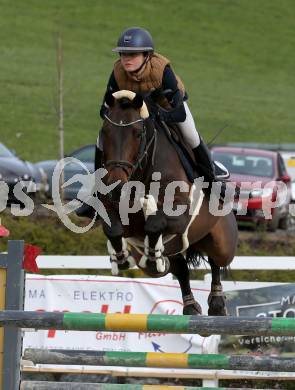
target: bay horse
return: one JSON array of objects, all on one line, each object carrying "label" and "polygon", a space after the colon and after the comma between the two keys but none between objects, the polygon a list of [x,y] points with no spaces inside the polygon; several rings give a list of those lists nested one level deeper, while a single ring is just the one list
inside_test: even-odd
[{"label": "bay horse", "polygon": [[[148,275],[154,277],[163,276],[170,272],[179,280],[183,301],[183,314],[202,314],[201,307],[192,294],[189,275],[189,267],[200,253],[207,255],[212,274],[211,292],[208,297],[208,315],[226,315],[225,299],[220,278],[220,269],[229,265],[233,260],[237,243],[237,224],[232,211],[224,216],[213,215],[209,210],[209,195],[200,190],[198,196],[193,196],[197,187],[189,181],[176,151],[164,131],[159,130],[151,116],[142,96],[129,91],[119,91],[112,94],[108,93],[106,97],[106,104],[108,108],[99,137],[99,142],[103,151],[102,162],[107,172],[103,180],[106,185],[118,184],[109,195],[99,195],[109,217],[110,224],[103,221],[103,230],[108,239],[108,248],[112,265],[112,273],[116,275],[121,270],[128,269],[136,264]],[[128,221],[123,222],[120,213],[122,209],[135,206],[136,202],[140,204],[128,217]],[[141,183],[139,196],[132,184]],[[186,209],[181,214],[176,212],[178,206]]]}]

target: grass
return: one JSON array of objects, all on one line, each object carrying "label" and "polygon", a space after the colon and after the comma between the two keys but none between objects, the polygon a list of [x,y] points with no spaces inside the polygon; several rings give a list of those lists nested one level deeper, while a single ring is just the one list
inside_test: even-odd
[{"label": "grass", "polygon": [[[15,217],[7,212],[1,215],[2,223],[8,228],[11,234],[9,238],[1,238],[0,243],[0,251],[5,251],[7,247],[7,239],[19,240],[23,240],[27,243],[33,244],[39,246],[45,255],[102,255],[107,254],[106,242],[106,238],[99,226],[81,235],[72,232],[64,226],[57,216],[48,214],[41,215],[37,213],[25,218],[21,217]],[[265,256],[269,255],[276,256],[293,256],[295,249],[295,240],[294,235],[281,235],[275,238],[263,232],[253,232],[253,234],[241,235],[238,245],[236,256]],[[295,271],[238,271],[234,270],[229,273],[224,275],[223,280],[244,280],[277,281],[294,282]],[[198,280],[203,279],[205,273],[210,272],[207,270],[193,270],[194,278]],[[83,226],[90,221],[73,216],[70,219],[79,226]],[[136,271],[137,276],[143,277],[143,273]],[[126,272],[126,276],[133,274],[133,270]]]},{"label": "grass", "polygon": [[0,72],[0,92],[1,140],[25,159],[35,161],[58,157],[56,58],[56,37],[60,31],[63,39],[65,84],[65,148],[67,153],[84,144],[94,142],[101,124],[98,114],[99,105],[116,56],[111,52],[121,31],[128,26],[137,25],[146,27],[153,34],[157,50],[171,59],[176,71],[184,80],[190,98],[189,103],[203,137],[208,141],[227,123],[227,127],[217,141],[293,142],[295,114],[293,106],[295,100],[294,55],[295,33],[294,28],[295,5],[293,0],[259,0],[212,0],[186,1],[170,0],[142,2],[115,0],[111,2],[88,0],[81,2],[70,0],[39,1],[35,0],[0,0],[0,49],[1,53]]},{"label": "grass", "polygon": [[[57,217],[48,215],[44,216],[37,215],[33,215],[25,218],[21,217],[15,217],[10,214],[6,213],[2,216],[2,223],[10,230],[10,236],[7,238],[1,238],[0,246],[0,250],[5,251],[7,247],[7,240],[23,240],[27,243],[39,246],[42,250],[43,254],[76,255],[80,254],[91,255],[101,255],[106,254],[106,239],[100,228],[94,228],[84,234],[81,240],[79,235],[65,228],[61,221]],[[74,217],[75,222],[83,226],[86,222],[77,217]]]}]

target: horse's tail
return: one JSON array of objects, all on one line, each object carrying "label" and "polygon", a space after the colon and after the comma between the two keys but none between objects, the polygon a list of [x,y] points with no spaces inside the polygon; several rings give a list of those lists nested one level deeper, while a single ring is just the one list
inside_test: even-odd
[{"label": "horse's tail", "polygon": [[[192,268],[197,269],[200,265],[202,261],[206,263],[207,264],[210,270],[210,266],[208,260],[201,251],[197,251],[193,246],[189,246],[186,252],[186,261],[190,268]],[[221,275],[225,278],[231,277],[233,276],[229,265],[225,267],[221,267]]]},{"label": "horse's tail", "polygon": [[186,252],[186,257],[185,255],[186,261],[189,266],[190,267],[195,269],[199,267],[202,261],[208,262],[207,261],[202,252],[196,250],[193,246],[189,246]]}]

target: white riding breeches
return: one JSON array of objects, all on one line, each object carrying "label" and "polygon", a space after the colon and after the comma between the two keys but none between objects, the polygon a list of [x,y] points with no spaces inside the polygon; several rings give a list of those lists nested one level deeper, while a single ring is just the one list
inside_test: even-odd
[{"label": "white riding breeches", "polygon": [[186,118],[184,122],[179,122],[178,125],[182,132],[183,136],[185,140],[193,149],[200,145],[200,138],[192,115],[188,106],[186,102],[182,103],[184,104],[186,114]]}]

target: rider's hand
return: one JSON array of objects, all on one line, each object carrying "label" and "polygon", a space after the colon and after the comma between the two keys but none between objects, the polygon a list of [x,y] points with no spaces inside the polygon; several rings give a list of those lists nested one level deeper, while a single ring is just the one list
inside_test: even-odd
[{"label": "rider's hand", "polygon": [[160,121],[164,121],[164,123],[167,119],[167,113],[163,110],[159,108],[157,114],[157,116]]}]

